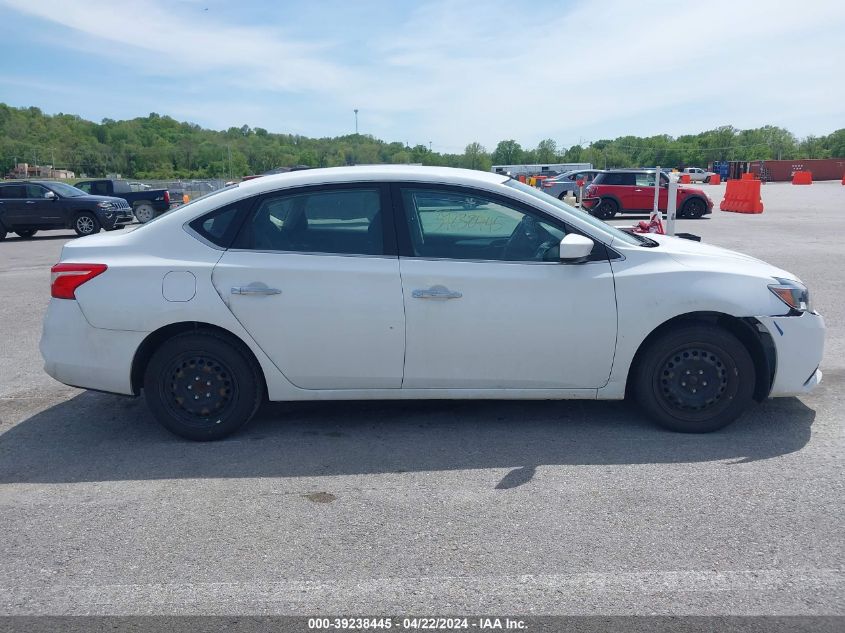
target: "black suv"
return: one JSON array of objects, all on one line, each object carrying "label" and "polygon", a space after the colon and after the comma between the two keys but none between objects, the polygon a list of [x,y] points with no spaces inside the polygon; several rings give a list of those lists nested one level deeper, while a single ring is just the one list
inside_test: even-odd
[{"label": "black suv", "polygon": [[133,220],[132,210],[126,201],[121,198],[92,195],[65,183],[50,181],[12,181],[0,183],[0,240],[5,239],[7,232],[14,232],[24,238],[32,237],[38,230],[73,229],[80,237],[97,233],[100,229],[113,230],[121,228]]}]

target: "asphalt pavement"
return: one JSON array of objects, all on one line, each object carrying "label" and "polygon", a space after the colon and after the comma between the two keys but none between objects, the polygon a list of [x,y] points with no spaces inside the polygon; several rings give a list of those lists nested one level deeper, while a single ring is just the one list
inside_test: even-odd
[{"label": "asphalt pavement", "polygon": [[[845,286],[842,272],[845,190],[838,182],[799,187],[777,183],[763,186],[764,215],[752,216],[716,212],[706,219],[679,221],[679,230],[701,235],[705,241],[750,253],[802,276],[829,325],[823,384],[810,396],[766,401],[723,432],[698,436],[665,432],[622,402],[356,402],[271,404],[241,433],[221,443],[193,444],[170,435],[153,421],[143,401],[68,388],[44,375],[37,347],[42,316],[49,299],[49,269],[72,234],[56,231],[0,244],[0,614],[391,614],[845,615],[845,488],[843,484],[843,379],[845,375]],[[719,204],[724,186],[703,186]]]}]

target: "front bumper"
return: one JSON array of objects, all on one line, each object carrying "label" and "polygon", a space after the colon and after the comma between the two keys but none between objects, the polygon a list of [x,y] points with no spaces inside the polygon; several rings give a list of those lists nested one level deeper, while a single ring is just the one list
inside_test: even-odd
[{"label": "front bumper", "polygon": [[770,393],[772,397],[801,395],[811,392],[821,381],[822,373],[819,368],[823,355],[825,331],[824,317],[815,313],[804,313],[799,316],[756,317],[758,321],[766,328],[774,343],[776,350],[776,367],[774,379]]},{"label": "front bumper", "polygon": [[93,327],[88,323],[77,301],[52,298],[50,302],[44,320],[40,347],[46,373],[58,381],[71,386],[122,394],[132,394],[131,367],[135,353],[146,335],[142,332],[111,330]]},{"label": "front bumper", "polygon": [[134,218],[131,209],[119,209],[117,210],[107,210],[103,211],[98,214],[101,225],[105,230],[110,230],[122,227],[133,222]]}]

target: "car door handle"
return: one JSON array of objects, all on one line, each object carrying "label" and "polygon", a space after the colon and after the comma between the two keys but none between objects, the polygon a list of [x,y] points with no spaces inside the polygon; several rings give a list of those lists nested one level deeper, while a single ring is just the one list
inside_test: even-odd
[{"label": "car door handle", "polygon": [[640,188],[635,188],[634,191],[637,192],[642,192],[642,189]]},{"label": "car door handle", "polygon": [[271,295],[277,295],[282,293],[281,289],[270,288],[262,284],[261,285],[255,284],[251,284],[247,286],[235,286],[231,288],[231,294],[236,295],[264,296]]},{"label": "car door handle", "polygon": [[440,285],[436,285],[426,289],[416,289],[412,291],[412,297],[420,299],[433,299],[444,300],[461,298],[463,296],[461,292],[450,290],[444,286]]},{"label": "car door handle", "polygon": [[35,204],[35,201],[26,201],[26,204]]}]

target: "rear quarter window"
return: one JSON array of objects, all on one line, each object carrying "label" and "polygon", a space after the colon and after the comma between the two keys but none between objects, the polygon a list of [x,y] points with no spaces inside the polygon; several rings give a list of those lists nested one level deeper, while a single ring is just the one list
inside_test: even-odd
[{"label": "rear quarter window", "polygon": [[251,205],[253,200],[242,200],[212,211],[191,221],[189,225],[194,232],[209,242],[221,248],[229,248],[237,233],[244,215]]}]

